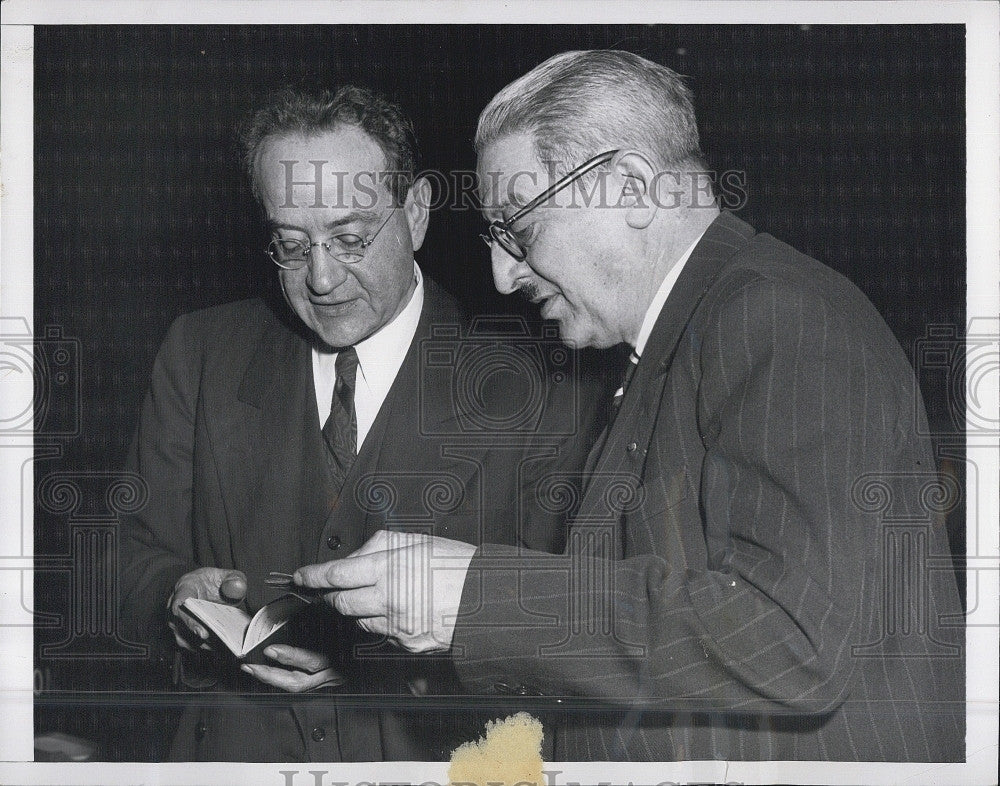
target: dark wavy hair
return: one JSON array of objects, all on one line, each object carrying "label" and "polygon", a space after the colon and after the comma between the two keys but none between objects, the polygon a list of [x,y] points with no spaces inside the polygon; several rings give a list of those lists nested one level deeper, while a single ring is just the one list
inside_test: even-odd
[{"label": "dark wavy hair", "polygon": [[385,155],[387,170],[393,174],[388,178],[390,190],[398,206],[403,204],[414,179],[419,153],[412,123],[399,105],[373,90],[352,85],[346,85],[334,91],[326,90],[316,93],[287,88],[272,94],[266,104],[254,112],[238,131],[243,161],[254,195],[260,198],[259,184],[257,179],[260,153],[263,144],[269,137],[287,134],[316,135],[334,130],[343,125],[352,125],[364,131],[379,145]]}]

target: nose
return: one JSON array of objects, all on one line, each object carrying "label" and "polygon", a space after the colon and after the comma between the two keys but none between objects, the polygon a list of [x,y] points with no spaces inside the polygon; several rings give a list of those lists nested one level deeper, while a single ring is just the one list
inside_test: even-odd
[{"label": "nose", "polygon": [[511,294],[519,289],[519,281],[531,270],[524,262],[518,260],[506,252],[499,243],[493,242],[491,249],[491,261],[495,287],[503,295]]},{"label": "nose", "polygon": [[345,279],[347,275],[345,265],[328,252],[324,246],[318,245],[313,248],[307,267],[306,284],[312,292],[318,295],[324,295],[336,289]]}]

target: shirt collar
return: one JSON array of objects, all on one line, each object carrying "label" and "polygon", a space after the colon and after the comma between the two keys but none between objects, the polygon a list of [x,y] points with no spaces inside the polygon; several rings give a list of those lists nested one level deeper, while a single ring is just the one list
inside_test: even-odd
[{"label": "shirt collar", "polygon": [[414,274],[415,286],[408,302],[401,312],[391,321],[370,336],[355,345],[359,363],[359,371],[372,394],[385,396],[388,392],[408,351],[419,322],[424,300],[424,289],[422,273],[414,260]]},{"label": "shirt collar", "polygon": [[658,317],[685,264],[704,233],[703,231],[692,243],[666,274],[646,312],[636,340],[635,354],[641,356]]}]

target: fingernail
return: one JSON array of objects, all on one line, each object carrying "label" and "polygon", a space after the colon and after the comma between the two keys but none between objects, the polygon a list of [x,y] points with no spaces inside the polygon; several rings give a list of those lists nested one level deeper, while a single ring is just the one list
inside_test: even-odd
[{"label": "fingernail", "polygon": [[244,664],[240,666],[241,670],[247,673],[252,674],[253,672],[252,667],[246,664]]},{"label": "fingernail", "polygon": [[298,584],[302,583],[303,579],[302,575],[300,571],[296,570],[292,577],[293,582]]},{"label": "fingernail", "polygon": [[270,658],[275,658],[277,654],[276,650],[272,647],[268,647],[263,650],[264,655]]}]

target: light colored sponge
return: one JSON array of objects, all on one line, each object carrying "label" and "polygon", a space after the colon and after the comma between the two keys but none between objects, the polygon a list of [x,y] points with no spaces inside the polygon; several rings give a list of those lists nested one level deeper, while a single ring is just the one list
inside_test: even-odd
[{"label": "light colored sponge", "polygon": [[478,741],[464,743],[452,752],[448,776],[452,786],[544,786],[541,751],[543,736],[542,723],[527,712],[520,712],[503,720],[487,722],[485,736]]}]

